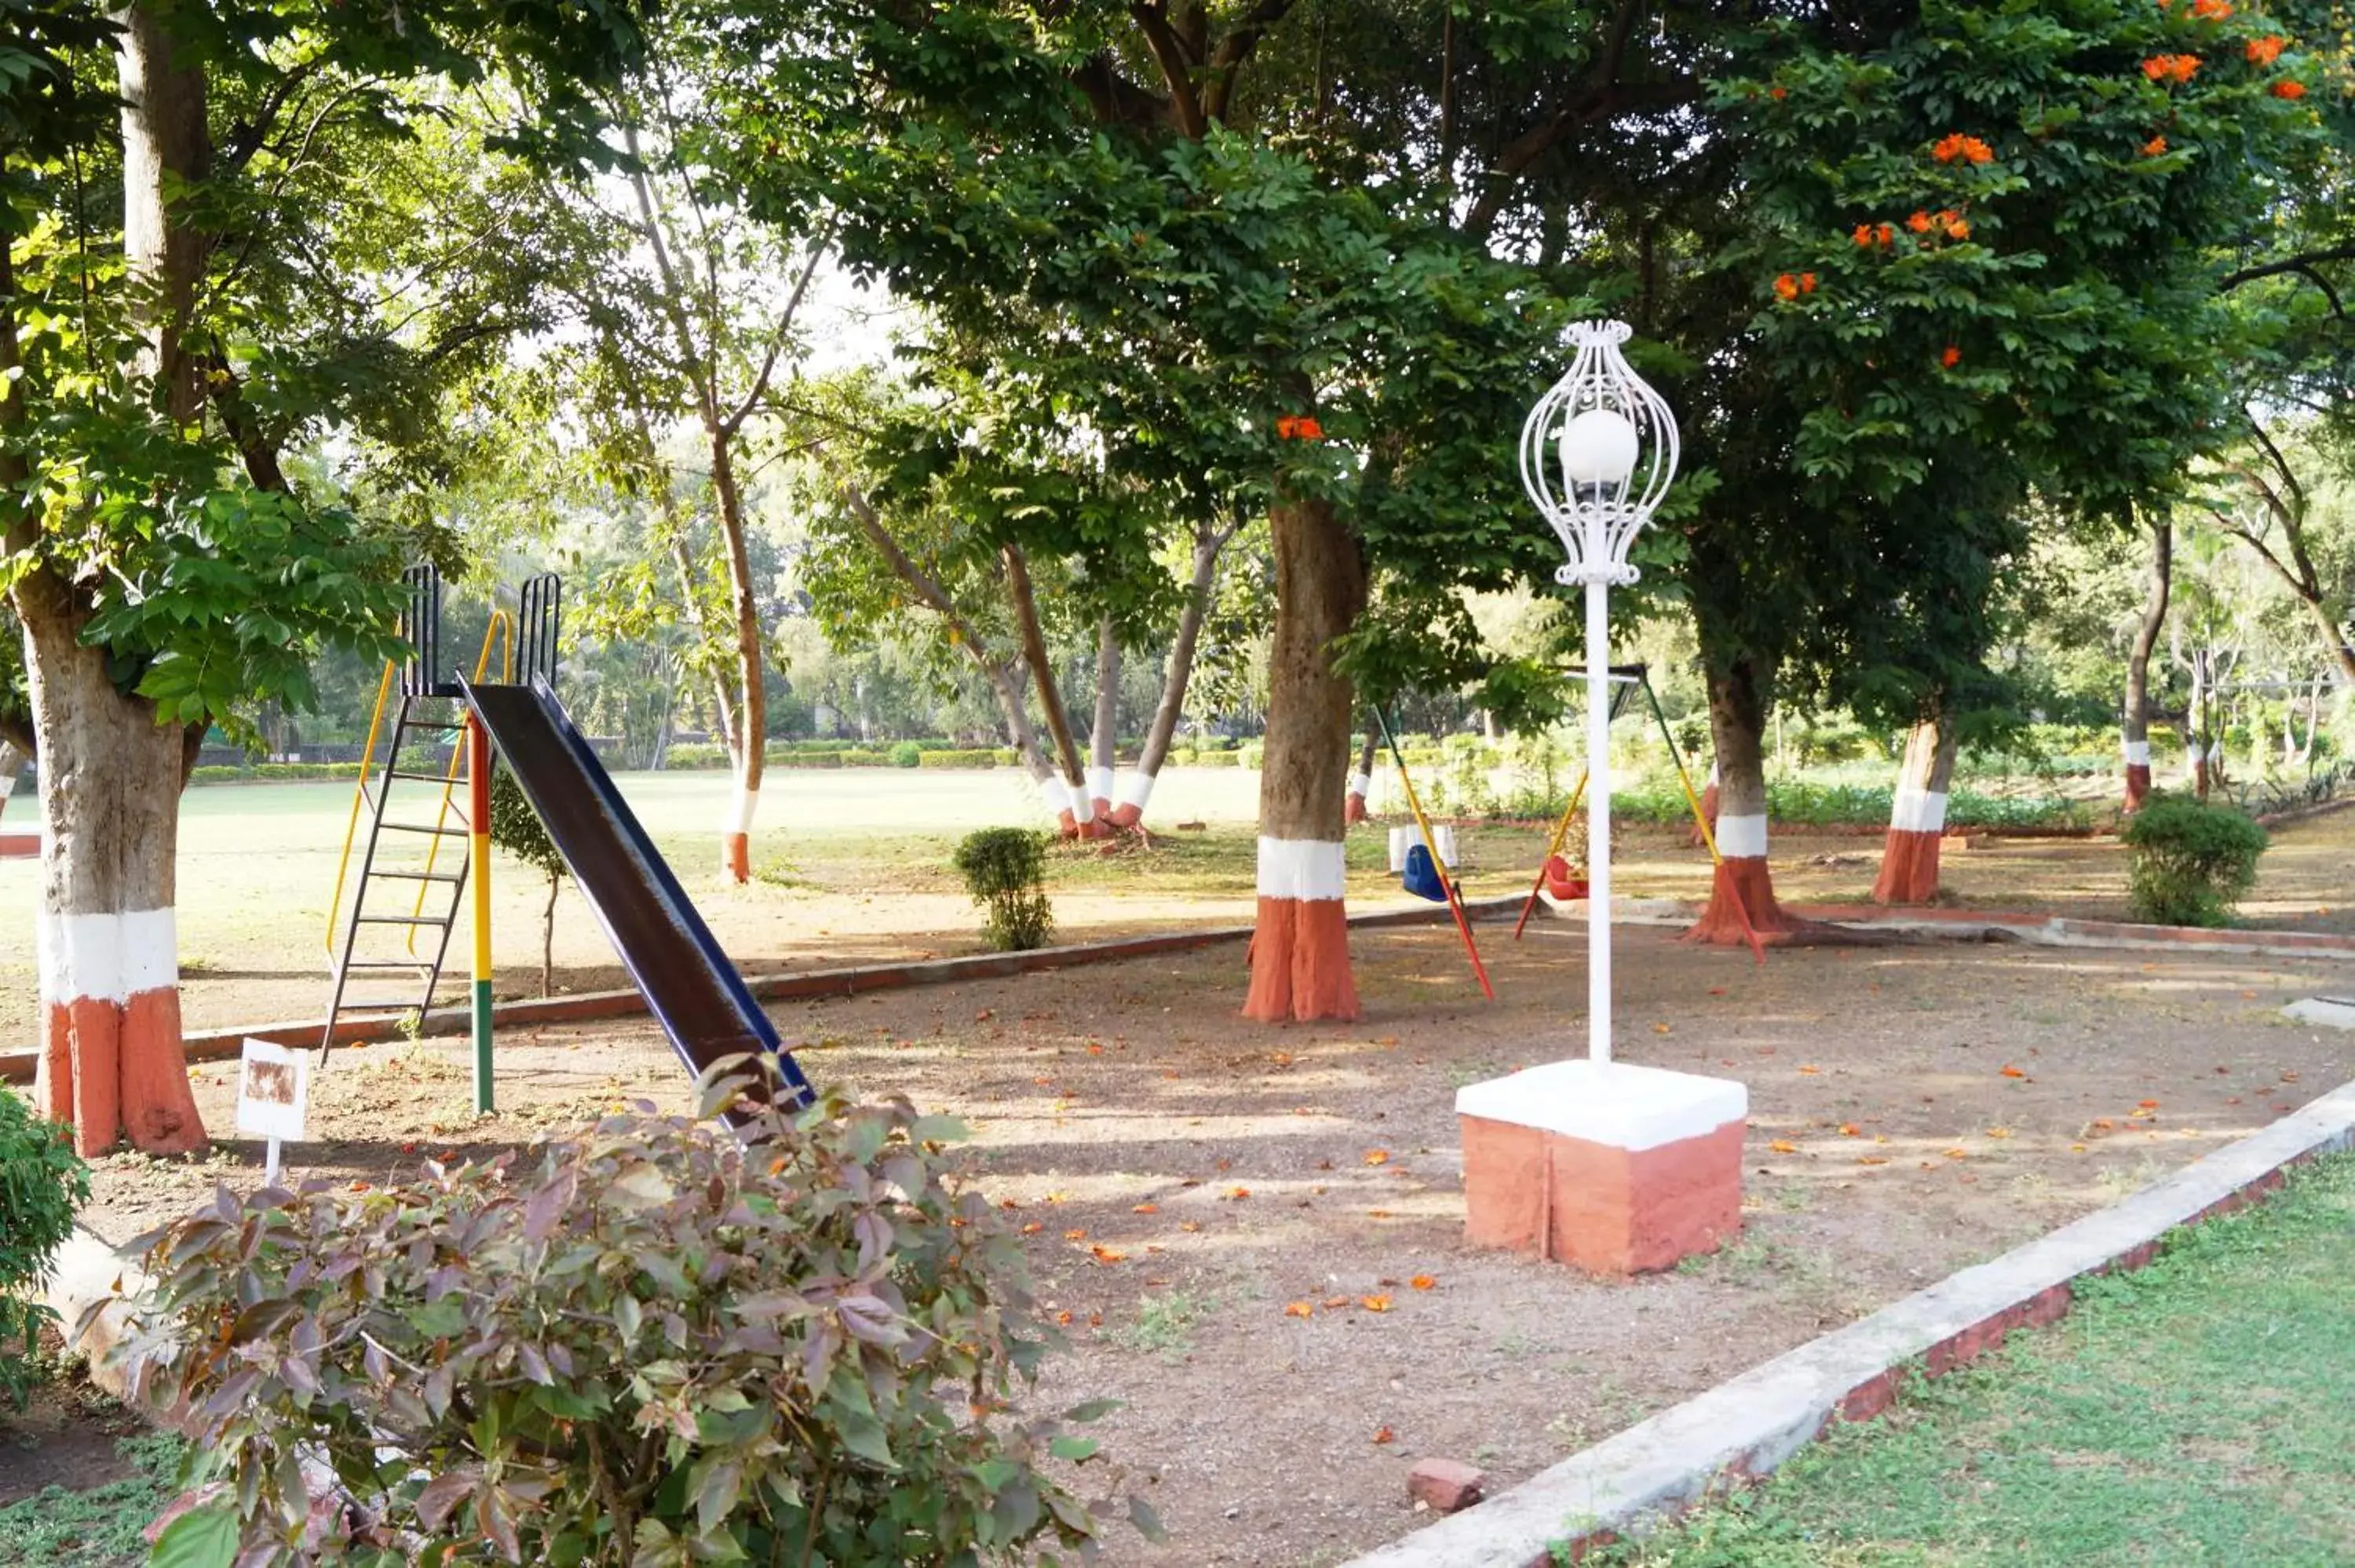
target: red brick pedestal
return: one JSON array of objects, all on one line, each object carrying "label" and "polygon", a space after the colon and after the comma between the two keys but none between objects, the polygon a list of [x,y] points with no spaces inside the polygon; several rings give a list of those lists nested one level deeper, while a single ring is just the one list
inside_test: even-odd
[{"label": "red brick pedestal", "polygon": [[1468,1240],[1476,1245],[1529,1252],[1598,1273],[1625,1274],[1666,1269],[1689,1255],[1713,1250],[1740,1230],[1741,1164],[1747,1105],[1747,1087],[1737,1082],[1617,1063],[1576,1060],[1550,1064],[1463,1088],[1456,1098],[1464,1144]]}]

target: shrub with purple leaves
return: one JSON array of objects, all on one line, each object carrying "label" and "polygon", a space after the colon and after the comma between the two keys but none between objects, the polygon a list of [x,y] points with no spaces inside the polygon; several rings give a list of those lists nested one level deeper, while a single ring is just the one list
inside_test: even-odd
[{"label": "shrub with purple leaves", "polygon": [[[1111,1408],[1103,1403],[1038,1420],[1013,1414],[1053,1333],[1034,1319],[1018,1245],[980,1194],[946,1184],[941,1147],[963,1129],[899,1100],[788,1114],[741,1101],[743,1076],[705,1086],[699,1118],[618,1114],[528,1160],[442,1169],[372,1191],[318,1182],[215,1201],[147,1240],[155,1288],[126,1355],[155,1354],[144,1395],[190,1408],[201,1425],[195,1479],[221,1485],[159,1541],[157,1561],[184,1564],[400,1563],[515,1563],[681,1568],[689,1563],[974,1564],[1065,1552],[1086,1557],[1116,1508],[1150,1534],[1158,1529],[1142,1502],[1082,1501],[1042,1467],[1095,1459],[1096,1443],[1064,1430]],[[339,1499],[325,1542],[317,1506],[330,1473]]]}]

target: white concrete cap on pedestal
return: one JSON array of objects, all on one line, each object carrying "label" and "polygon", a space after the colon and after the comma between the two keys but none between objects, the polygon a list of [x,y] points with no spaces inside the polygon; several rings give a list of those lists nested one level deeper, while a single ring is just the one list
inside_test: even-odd
[{"label": "white concrete cap on pedestal", "polygon": [[1747,1116],[1747,1088],[1740,1082],[1617,1062],[1599,1063],[1582,1058],[1548,1064],[1460,1088],[1455,1104],[1458,1114],[1540,1130],[1634,1152],[1699,1138]]}]

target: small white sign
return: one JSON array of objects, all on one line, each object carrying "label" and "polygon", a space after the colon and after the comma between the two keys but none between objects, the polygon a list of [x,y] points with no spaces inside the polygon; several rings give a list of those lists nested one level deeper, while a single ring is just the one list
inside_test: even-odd
[{"label": "small white sign", "polygon": [[304,1139],[310,1058],[306,1053],[249,1037],[243,1043],[236,1124],[239,1133],[266,1138],[269,1142],[266,1179],[274,1182],[278,1175],[281,1140],[298,1141]]}]

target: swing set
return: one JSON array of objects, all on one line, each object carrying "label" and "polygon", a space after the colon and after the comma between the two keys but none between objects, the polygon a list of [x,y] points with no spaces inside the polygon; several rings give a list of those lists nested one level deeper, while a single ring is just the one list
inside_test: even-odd
[{"label": "swing set", "polygon": [[[1378,707],[1373,714],[1395,764],[1420,840],[1407,847],[1401,873],[1401,890],[1417,896],[1447,904],[1485,996],[1493,1001],[1496,995],[1474,938],[1458,882],[1447,874],[1437,834],[1422,807],[1401,750],[1385,715]],[[1644,663],[1613,666],[1609,674],[1615,686],[1609,717],[1617,720],[1630,694],[1640,690],[1676,768],[1681,788],[1715,872],[1721,872],[1723,861],[1712,829]],[[1591,779],[1591,769],[1583,767],[1555,828],[1514,928],[1513,940],[1518,941],[1541,895],[1565,900],[1587,896],[1587,883],[1573,872],[1562,851]],[[1764,948],[1736,890],[1727,887],[1757,964],[1764,964]]]}]

